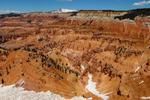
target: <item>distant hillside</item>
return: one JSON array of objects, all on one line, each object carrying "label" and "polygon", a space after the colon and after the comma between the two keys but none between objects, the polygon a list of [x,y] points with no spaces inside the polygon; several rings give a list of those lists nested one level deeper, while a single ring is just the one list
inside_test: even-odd
[{"label": "distant hillside", "polygon": [[0,14],[0,20],[1,18],[10,17],[17,17],[22,15],[20,14],[14,13],[10,13],[8,14]]},{"label": "distant hillside", "polygon": [[121,20],[122,19],[132,19],[132,21],[135,17],[139,16],[143,17],[148,16],[150,16],[150,8],[146,8],[142,9],[137,9],[128,11],[128,13],[122,16],[118,16],[114,17],[117,18]]},{"label": "distant hillside", "polygon": [[[53,11],[51,12],[54,14],[58,14],[64,16],[68,14],[70,14],[67,16],[71,16],[69,15],[79,18],[77,17],[82,18],[108,18],[121,19],[119,20],[125,19],[129,19],[134,20],[135,17],[139,16],[143,17],[148,16],[150,16],[150,8],[143,8],[143,9],[127,10],[82,10],[76,11],[78,10],[65,9],[61,9]],[[1,18],[10,17],[17,17],[23,15],[20,13],[11,13],[7,14],[0,14],[0,20]],[[38,13],[42,13],[44,12],[31,12],[27,14]],[[46,12],[44,13],[49,13],[50,12]]]}]

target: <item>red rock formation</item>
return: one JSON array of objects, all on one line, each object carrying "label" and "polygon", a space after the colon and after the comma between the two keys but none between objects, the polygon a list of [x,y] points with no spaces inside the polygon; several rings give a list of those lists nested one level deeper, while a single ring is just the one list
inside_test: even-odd
[{"label": "red rock formation", "polygon": [[[110,100],[118,99],[122,100],[126,99],[137,100],[141,97],[150,95],[149,76],[150,66],[149,62],[150,52],[149,48],[150,38],[150,30],[149,26],[150,20],[148,17],[138,17],[134,20],[121,20],[110,18],[111,14],[103,14],[108,18],[92,18],[83,17],[79,18],[81,14],[75,15],[69,14],[61,15],[46,13],[31,13],[25,14],[15,17],[7,17],[0,20],[0,37],[1,41],[0,46],[0,77],[1,83],[8,85],[17,83],[20,80],[24,80],[24,87],[29,90],[41,91],[45,91],[49,90],[53,92],[57,93],[68,98],[79,95],[87,98],[92,96],[95,100],[100,99],[85,89],[88,78],[87,76],[89,72],[93,75],[93,79],[96,83],[98,91],[106,93],[110,92]],[[97,17],[102,15],[96,14]],[[91,15],[85,15],[86,17]]]}]

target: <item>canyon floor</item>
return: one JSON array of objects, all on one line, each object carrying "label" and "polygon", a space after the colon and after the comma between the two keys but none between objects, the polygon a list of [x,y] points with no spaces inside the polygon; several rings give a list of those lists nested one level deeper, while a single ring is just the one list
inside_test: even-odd
[{"label": "canyon floor", "polygon": [[27,91],[44,92],[50,91],[51,92],[57,94],[66,99],[70,99],[74,97],[80,97],[91,100],[133,100],[150,99],[150,13],[149,15],[150,9],[143,9],[145,10],[121,11],[89,11],[91,10],[68,13],[36,13],[10,14],[0,15],[0,83],[5,86],[14,85],[19,88],[22,87]]}]

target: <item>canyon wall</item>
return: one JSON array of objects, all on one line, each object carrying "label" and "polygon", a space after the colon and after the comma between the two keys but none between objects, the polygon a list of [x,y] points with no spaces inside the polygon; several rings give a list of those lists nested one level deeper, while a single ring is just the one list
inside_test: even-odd
[{"label": "canyon wall", "polygon": [[[129,12],[121,11],[81,11],[74,13],[63,13],[59,14],[47,13],[29,13],[25,14],[4,16],[0,19],[0,83],[7,85],[15,84],[16,86],[23,87],[27,90],[42,91],[50,91],[66,98],[71,98],[75,96],[81,96],[85,98],[93,98],[93,100],[101,100],[102,98],[93,92],[86,88],[90,84],[89,80],[94,81],[96,90],[99,95],[103,95],[109,97],[109,100],[138,100],[142,98],[150,96],[150,87],[149,83],[150,71],[150,20],[149,16],[136,16],[134,20],[128,19],[123,19],[115,18],[115,16],[123,16]],[[92,79],[89,79],[89,75],[93,75]]]}]

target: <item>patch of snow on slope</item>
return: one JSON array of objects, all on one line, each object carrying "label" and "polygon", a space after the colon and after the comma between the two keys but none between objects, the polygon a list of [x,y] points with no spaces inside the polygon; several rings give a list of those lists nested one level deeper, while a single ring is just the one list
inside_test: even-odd
[{"label": "patch of snow on slope", "polygon": [[85,68],[83,64],[81,64],[81,67],[84,72]]},{"label": "patch of snow on slope", "polygon": [[141,97],[141,99],[146,100],[150,100],[150,96],[148,97]]},{"label": "patch of snow on slope", "polygon": [[92,81],[92,74],[88,74],[89,79],[88,80],[88,86],[87,84],[86,89],[95,95],[103,99],[104,100],[108,100],[109,98],[110,97],[105,94],[101,94],[98,90],[97,92],[96,85],[96,83]]},{"label": "patch of snow on slope", "polygon": [[21,13],[18,11],[6,10],[0,10],[0,14],[4,14],[15,13]]},{"label": "patch of snow on slope", "polygon": [[85,98],[81,97],[74,97],[70,100],[87,100]]},{"label": "patch of snow on slope", "polygon": [[135,71],[136,72],[141,68],[139,67],[137,67]]},{"label": "patch of snow on slope", "polygon": [[143,79],[141,82],[138,83],[140,84],[144,83]]},{"label": "patch of snow on slope", "polygon": [[[0,85],[0,100],[66,100],[66,99],[56,94],[54,94],[48,91],[49,92],[39,92],[39,93],[32,91],[28,91],[24,90],[24,88],[19,87],[15,87],[15,85],[5,86]],[[80,97],[75,97],[70,100],[85,100],[84,98]]]},{"label": "patch of snow on slope", "polygon": [[61,9],[53,11],[52,13],[62,13],[73,12],[77,12],[77,10],[67,9],[61,8]]}]

